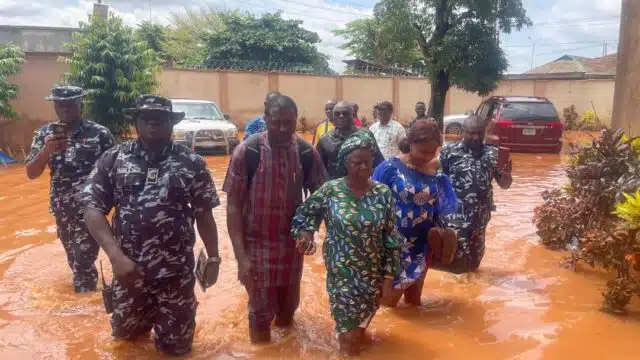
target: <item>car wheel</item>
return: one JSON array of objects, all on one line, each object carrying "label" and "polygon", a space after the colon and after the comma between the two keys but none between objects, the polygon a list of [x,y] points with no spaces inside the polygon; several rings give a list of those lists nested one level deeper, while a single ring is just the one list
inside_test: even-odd
[{"label": "car wheel", "polygon": [[462,133],[462,125],[458,123],[452,123],[447,126],[445,132],[446,134],[457,135],[461,135]]}]

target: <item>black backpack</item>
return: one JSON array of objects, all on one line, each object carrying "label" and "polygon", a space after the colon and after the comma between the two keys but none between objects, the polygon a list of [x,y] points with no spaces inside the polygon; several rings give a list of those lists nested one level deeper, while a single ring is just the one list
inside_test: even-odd
[{"label": "black backpack", "polygon": [[[253,134],[246,141],[246,151],[245,155],[246,171],[248,180],[248,184],[250,184],[255,173],[259,165],[261,152],[260,145],[260,134]],[[301,138],[296,136],[296,140],[303,170],[303,189],[308,180],[314,163],[313,146]],[[305,194],[311,189],[306,189]]]}]

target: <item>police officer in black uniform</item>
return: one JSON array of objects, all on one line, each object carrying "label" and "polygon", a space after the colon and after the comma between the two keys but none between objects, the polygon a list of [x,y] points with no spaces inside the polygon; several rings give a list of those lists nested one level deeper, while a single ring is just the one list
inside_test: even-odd
[{"label": "police officer in black uniform", "polygon": [[50,168],[50,211],[55,217],[58,235],[65,249],[69,266],[72,270],[75,292],[95,291],[98,277],[95,262],[100,247],[87,231],[83,218],[83,207],[75,195],[81,192],[83,185],[98,159],[107,150],[115,145],[114,139],[108,129],[93,122],[82,118],[82,98],[85,94],[82,88],[70,86],[59,86],[52,89],[52,94],[45,99],[53,102],[59,122],[47,124],[36,131],[27,160],[26,173],[31,180],[41,176],[47,166]]}]

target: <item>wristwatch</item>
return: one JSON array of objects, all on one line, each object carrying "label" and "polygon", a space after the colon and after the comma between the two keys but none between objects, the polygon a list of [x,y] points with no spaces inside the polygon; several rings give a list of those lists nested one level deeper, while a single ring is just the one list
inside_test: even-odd
[{"label": "wristwatch", "polygon": [[207,264],[214,263],[221,263],[221,258],[219,257],[209,257],[207,260]]}]

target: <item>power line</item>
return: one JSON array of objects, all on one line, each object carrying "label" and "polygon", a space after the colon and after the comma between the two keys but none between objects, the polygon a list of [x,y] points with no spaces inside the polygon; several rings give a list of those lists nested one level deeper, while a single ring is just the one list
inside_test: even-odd
[{"label": "power line", "polygon": [[574,51],[589,49],[602,46],[604,44],[599,44],[595,45],[592,45],[574,48],[566,49],[560,49],[556,51],[547,52],[547,53],[536,54],[536,57],[547,55],[551,55],[560,53],[564,53]]},{"label": "power line", "polygon": [[[601,44],[604,42],[612,43],[613,42],[617,42],[617,40],[601,40],[597,41],[577,41],[573,42],[553,43],[536,43],[536,47],[543,46],[548,46],[567,45],[590,44]],[[506,48],[528,48],[532,46],[532,44],[519,44],[517,45],[504,45],[501,47]]]},{"label": "power line", "polygon": [[563,24],[579,22],[590,21],[603,21],[606,19],[620,19],[620,15],[610,15],[612,16],[598,17],[581,18],[562,20],[558,20],[542,22],[534,22],[534,26],[544,25]]}]

